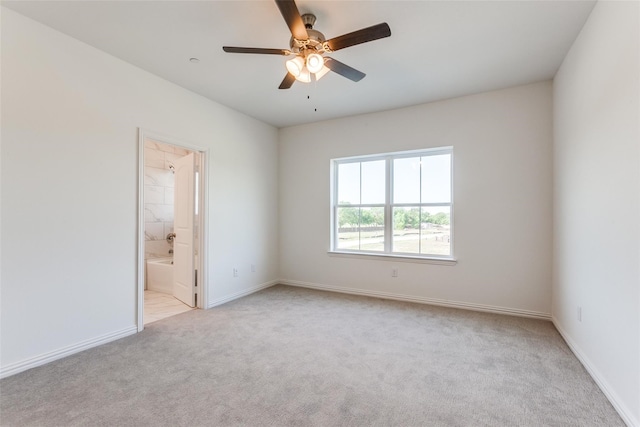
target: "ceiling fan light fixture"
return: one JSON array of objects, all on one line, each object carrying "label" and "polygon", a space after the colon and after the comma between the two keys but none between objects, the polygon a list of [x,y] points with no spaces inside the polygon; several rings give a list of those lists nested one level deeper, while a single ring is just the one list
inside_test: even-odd
[{"label": "ceiling fan light fixture", "polygon": [[316,53],[312,53],[306,57],[306,65],[309,72],[314,74],[319,72],[323,69],[324,65],[324,59],[321,55]]},{"label": "ceiling fan light fixture", "polygon": [[298,56],[294,58],[286,61],[286,67],[288,72],[298,79],[299,76],[303,73],[304,67],[304,61],[302,57]]}]

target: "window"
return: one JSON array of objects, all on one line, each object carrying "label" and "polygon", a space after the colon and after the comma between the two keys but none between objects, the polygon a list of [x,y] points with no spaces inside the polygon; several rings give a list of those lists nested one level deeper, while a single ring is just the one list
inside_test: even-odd
[{"label": "window", "polygon": [[332,197],[332,251],[428,258],[452,258],[452,147],[427,150],[338,159],[332,161],[333,174]]}]

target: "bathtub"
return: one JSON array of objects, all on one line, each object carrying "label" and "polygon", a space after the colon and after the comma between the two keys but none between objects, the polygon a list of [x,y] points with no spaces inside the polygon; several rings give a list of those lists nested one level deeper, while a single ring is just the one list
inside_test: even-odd
[{"label": "bathtub", "polygon": [[149,290],[171,294],[173,293],[173,258],[154,258],[152,259],[147,259],[146,264],[146,289]]}]

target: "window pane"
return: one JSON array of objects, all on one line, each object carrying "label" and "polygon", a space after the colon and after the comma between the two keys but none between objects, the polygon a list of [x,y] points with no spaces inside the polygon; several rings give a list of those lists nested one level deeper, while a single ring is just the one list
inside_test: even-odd
[{"label": "window pane", "polygon": [[423,207],[421,218],[421,248],[420,253],[434,255],[443,255],[447,256],[451,254],[450,241],[450,207]]},{"label": "window pane", "polygon": [[360,250],[367,251],[384,251],[384,208],[374,208],[360,208]]},{"label": "window pane", "polygon": [[362,200],[361,204],[385,204],[385,179],[386,175],[385,160],[362,162],[361,165],[362,170],[361,177],[361,183],[362,191],[361,196]]},{"label": "window pane", "polygon": [[342,249],[370,251],[384,251],[384,208],[370,208],[344,207],[338,209],[338,235],[337,248]]},{"label": "window pane", "polygon": [[338,165],[338,197],[337,202],[340,204],[360,204],[360,163],[347,163]]},{"label": "window pane", "polygon": [[420,203],[420,157],[404,158],[394,160],[394,166],[393,175],[394,179],[393,188],[393,203]]},{"label": "window pane", "polygon": [[359,208],[354,207],[337,208],[338,224],[338,231],[337,235],[338,239],[336,243],[338,249],[344,249],[359,250]]},{"label": "window pane", "polygon": [[416,253],[420,252],[420,207],[403,207],[393,209],[393,252]]},{"label": "window pane", "polygon": [[451,203],[451,158],[449,153],[444,155],[427,156],[421,158],[422,174],[422,203]]}]

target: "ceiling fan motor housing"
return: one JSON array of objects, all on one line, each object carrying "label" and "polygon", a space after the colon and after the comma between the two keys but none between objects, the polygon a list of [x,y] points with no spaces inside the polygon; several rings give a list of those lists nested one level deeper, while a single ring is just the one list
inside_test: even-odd
[{"label": "ceiling fan motor housing", "polygon": [[290,47],[292,52],[298,54],[302,53],[306,55],[306,51],[310,50],[314,53],[323,52],[323,44],[326,40],[325,36],[320,32],[312,28],[316,21],[316,16],[312,14],[303,14],[301,17],[306,28],[308,36],[308,40],[298,40],[293,37],[290,40]]}]

